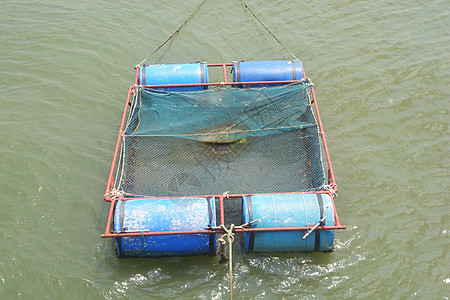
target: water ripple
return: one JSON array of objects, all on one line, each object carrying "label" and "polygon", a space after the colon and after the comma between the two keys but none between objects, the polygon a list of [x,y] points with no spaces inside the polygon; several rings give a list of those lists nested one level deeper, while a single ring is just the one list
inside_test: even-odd
[{"label": "water ripple", "polygon": [[[336,233],[336,253],[245,254],[237,245],[234,258],[234,294],[236,299],[399,298],[446,298],[449,288],[447,243],[449,235],[448,183],[450,162],[448,157],[450,74],[448,29],[450,25],[447,1],[335,1],[315,2],[246,0],[248,4],[271,29],[304,63],[307,75],[313,79],[340,192],[336,202],[341,221],[349,228]],[[7,0],[2,3],[0,47],[0,83],[3,102],[0,117],[3,137],[0,141],[1,181],[0,224],[1,228],[0,298],[65,298],[108,299],[127,298],[228,299],[228,266],[219,264],[217,258],[200,257],[120,260],[116,258],[113,241],[98,238],[105,227],[108,206],[102,198],[127,89],[134,77],[133,66],[166,40],[200,1],[128,2],[86,1],[66,2],[42,1],[34,3]],[[173,63],[198,61],[265,60],[290,59],[290,55],[244,10],[239,2],[210,0],[199,12],[149,63]]]}]

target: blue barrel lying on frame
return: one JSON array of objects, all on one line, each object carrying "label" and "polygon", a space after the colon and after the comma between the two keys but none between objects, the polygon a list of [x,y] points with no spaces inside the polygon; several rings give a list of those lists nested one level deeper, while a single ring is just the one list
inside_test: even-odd
[{"label": "blue barrel lying on frame", "polygon": [[[146,65],[142,66],[139,71],[139,83],[143,85],[156,85],[179,84],[209,83],[207,64],[198,62],[200,63],[182,64],[174,64]],[[194,87],[185,87],[163,88],[156,88],[167,91],[195,91],[207,89],[207,86],[198,86]]]},{"label": "blue barrel lying on frame", "polygon": [[[304,70],[301,61],[295,60],[290,61],[259,61],[237,62],[233,62],[233,81],[236,82],[271,81],[301,80],[304,76]],[[251,87],[274,86],[279,84],[266,84],[264,85],[256,85],[250,86],[244,85],[244,87]]]},{"label": "blue barrel lying on frame", "polygon": [[215,234],[195,234],[161,235],[146,236],[142,233],[149,232],[180,231],[203,230],[210,225],[214,227],[216,223],[215,214],[215,203],[214,198],[165,198],[163,199],[153,199],[119,200],[115,208],[114,221],[114,232],[139,232],[143,235],[124,237],[116,237],[117,255],[121,257],[138,256],[178,256],[210,254],[215,256],[216,244]]},{"label": "blue barrel lying on frame", "polygon": [[[257,222],[252,224],[251,228],[273,228],[314,226],[326,215],[325,225],[330,226],[334,225],[334,212],[332,200],[328,194],[301,193],[299,194],[262,194],[247,196],[243,196],[243,223],[247,223],[254,220],[261,219]],[[291,251],[310,252],[314,251],[327,252],[331,251],[334,243],[334,230],[316,230],[309,235],[306,239],[302,239],[306,232],[294,231],[249,232],[245,233],[245,251],[272,252],[280,252]]]}]

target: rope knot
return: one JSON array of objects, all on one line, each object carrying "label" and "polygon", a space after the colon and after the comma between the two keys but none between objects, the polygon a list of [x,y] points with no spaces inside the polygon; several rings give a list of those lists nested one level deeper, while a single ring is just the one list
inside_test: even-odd
[{"label": "rope knot", "polygon": [[227,241],[228,243],[231,248],[231,245],[234,241],[234,237],[235,225],[233,224],[231,224],[228,230],[225,225],[220,225],[220,228],[225,232],[218,240],[222,245],[226,244]]},{"label": "rope knot", "polygon": [[220,227],[225,233],[217,240],[222,244],[221,249],[228,241],[229,259],[229,283],[230,295],[230,299],[232,299],[232,244],[234,241],[234,237],[235,225],[233,224],[232,223],[228,229],[225,225],[221,224]]},{"label": "rope knot", "polygon": [[124,193],[121,191],[114,188],[115,189],[110,190],[109,192],[105,194],[105,196],[112,200],[117,199],[123,198]]}]

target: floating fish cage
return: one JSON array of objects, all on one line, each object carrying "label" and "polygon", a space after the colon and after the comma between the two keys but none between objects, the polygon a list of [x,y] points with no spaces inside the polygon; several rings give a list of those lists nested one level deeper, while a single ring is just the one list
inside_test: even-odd
[{"label": "floating fish cage", "polygon": [[[216,237],[226,232],[226,228],[234,227],[233,232],[243,234],[245,251],[273,252],[296,251],[309,252],[313,251],[328,252],[334,248],[334,230],[346,228],[340,224],[333,199],[337,189],[312,83],[306,76],[301,61],[250,61],[218,64],[196,63],[189,64],[147,65],[136,67],[135,83],[129,88],[104,198],[110,205],[106,229],[102,236],[115,238],[118,257],[152,256],[215,255],[217,246]],[[213,75],[220,76],[218,82],[209,82]]]}]

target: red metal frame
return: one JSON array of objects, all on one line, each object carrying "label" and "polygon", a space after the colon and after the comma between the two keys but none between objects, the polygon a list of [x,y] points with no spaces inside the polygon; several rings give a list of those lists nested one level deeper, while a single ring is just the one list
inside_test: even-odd
[{"label": "red metal frame", "polygon": [[[149,232],[150,231],[137,232],[111,233],[111,225],[114,214],[114,209],[117,201],[121,200],[125,201],[143,198],[128,198],[124,197],[114,198],[109,197],[114,185],[114,170],[117,162],[117,158],[120,147],[121,140],[127,114],[131,96],[139,85],[139,72],[140,68],[137,65],[134,85],[129,88],[125,104],[118,136],[111,166],[104,196],[105,201],[110,202],[110,206],[105,233],[100,236],[105,237],[122,237],[158,235],[198,234],[224,233],[223,229],[205,230],[179,231]],[[335,223],[333,226],[320,226],[315,230],[326,230],[345,229],[346,227],[340,223],[333,198],[332,192],[336,193],[337,187],[332,166],[321,119],[313,86],[311,88],[314,106],[328,166],[329,181],[332,191],[325,190],[321,191],[282,193],[285,194],[301,194],[305,193],[328,194],[332,200]],[[231,63],[222,63],[220,64],[207,64],[207,67],[221,67],[223,70],[224,81],[211,83],[183,84],[151,85],[143,85],[143,87],[157,88],[172,87],[211,86],[218,86],[219,88],[223,86],[246,85],[257,85],[286,84],[298,82],[302,80],[274,81],[240,82],[228,82],[226,68],[234,65]],[[315,225],[311,224],[310,226],[300,227],[260,228],[238,228],[234,230],[237,232],[253,232],[276,231],[306,231]],[[224,225],[224,199],[225,195],[202,195],[198,196],[180,196],[183,198],[214,197],[219,199],[220,211],[220,225]],[[238,197],[256,195],[254,194],[231,194],[226,197]],[[145,199],[172,198],[181,198],[179,197],[145,197]]]}]

